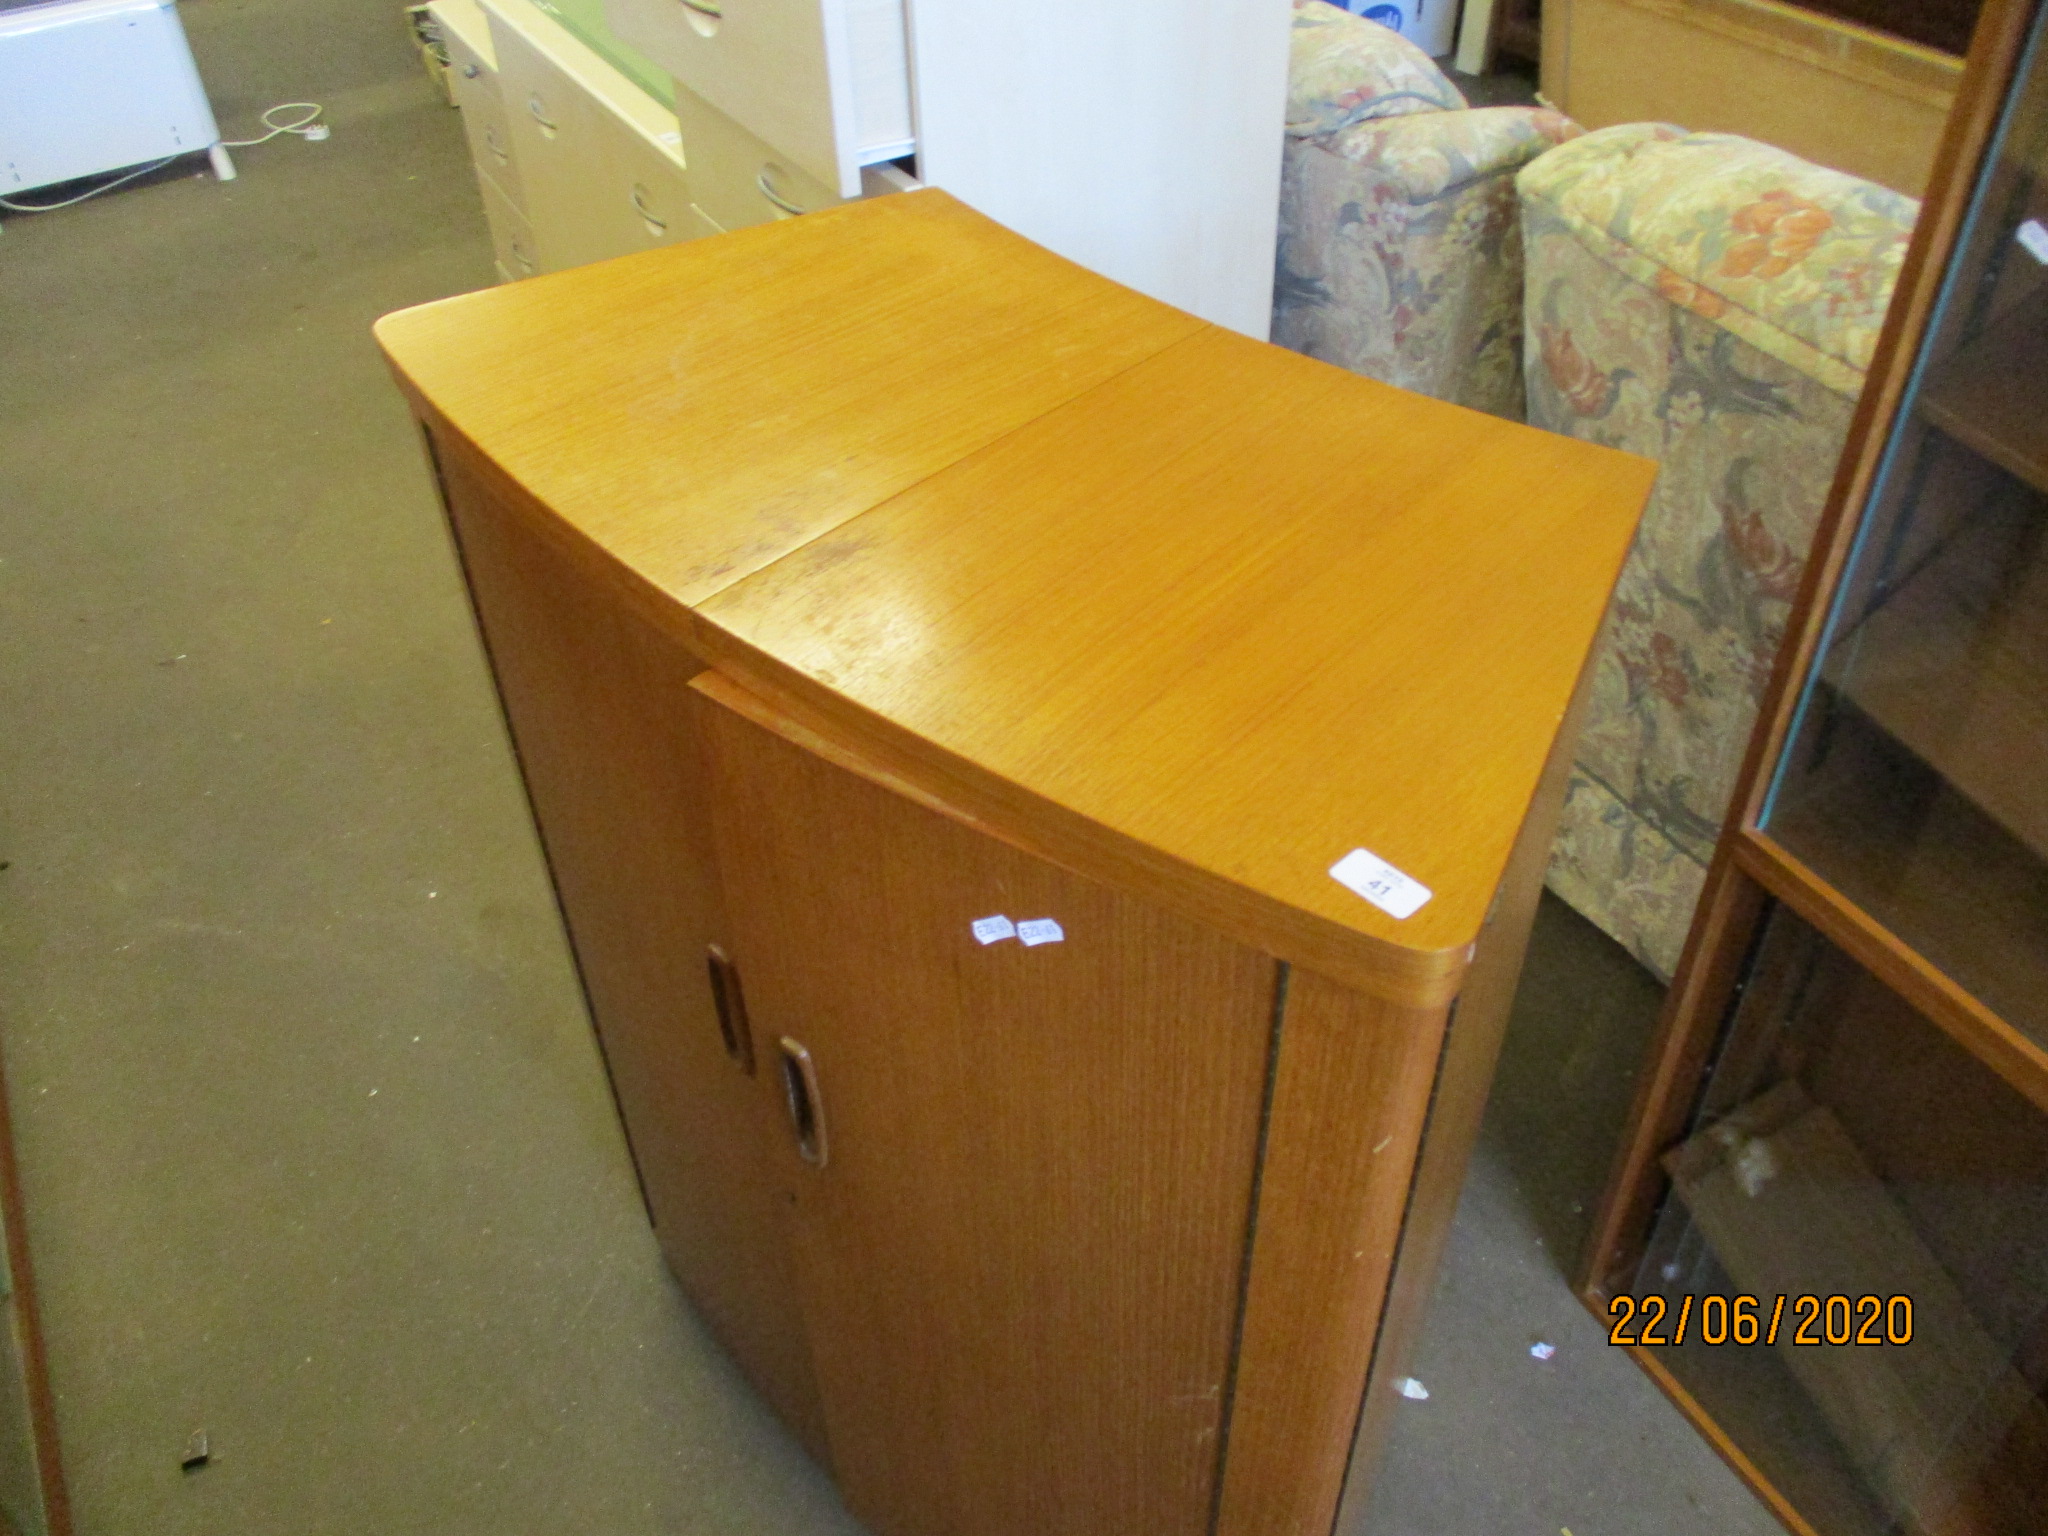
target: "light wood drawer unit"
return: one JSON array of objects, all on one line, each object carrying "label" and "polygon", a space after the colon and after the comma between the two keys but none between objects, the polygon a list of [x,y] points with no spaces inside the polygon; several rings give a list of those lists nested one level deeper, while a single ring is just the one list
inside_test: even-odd
[{"label": "light wood drawer unit", "polygon": [[495,0],[486,7],[498,62],[506,125],[541,270],[553,271],[603,260],[707,231],[685,218],[690,202],[676,119],[564,30],[520,0]]},{"label": "light wood drawer unit", "polygon": [[695,92],[811,177],[849,198],[859,194],[861,165],[900,156],[913,148],[907,49],[902,0],[605,0],[605,14],[614,31],[672,71],[679,85]]},{"label": "light wood drawer unit", "polygon": [[678,85],[677,114],[688,164],[692,201],[718,227],[729,230],[814,211],[841,202],[839,195],[714,107]]}]

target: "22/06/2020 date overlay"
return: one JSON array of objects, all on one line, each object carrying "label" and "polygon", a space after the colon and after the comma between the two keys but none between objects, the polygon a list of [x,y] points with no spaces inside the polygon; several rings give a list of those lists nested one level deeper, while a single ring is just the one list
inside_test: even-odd
[{"label": "22/06/2020 date overlay", "polygon": [[1690,1340],[1711,1346],[1790,1343],[1796,1346],[1902,1346],[1913,1342],[1913,1303],[1909,1296],[1845,1295],[1686,1295],[1673,1301],[1655,1294],[1641,1297],[1620,1294],[1608,1303],[1610,1346],[1682,1346]]}]

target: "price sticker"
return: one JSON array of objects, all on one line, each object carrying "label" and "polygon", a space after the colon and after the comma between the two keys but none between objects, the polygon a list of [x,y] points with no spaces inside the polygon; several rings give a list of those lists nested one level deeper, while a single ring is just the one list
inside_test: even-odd
[{"label": "price sticker", "polygon": [[1337,881],[1396,919],[1406,919],[1433,897],[1430,889],[1367,850],[1360,848],[1352,850],[1330,867],[1328,873]]}]

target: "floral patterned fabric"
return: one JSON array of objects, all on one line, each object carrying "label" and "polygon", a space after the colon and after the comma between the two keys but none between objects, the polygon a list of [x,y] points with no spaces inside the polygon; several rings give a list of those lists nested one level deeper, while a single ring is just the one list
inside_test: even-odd
[{"label": "floral patterned fabric", "polygon": [[1291,45],[1290,78],[1286,131],[1296,137],[1324,136],[1368,119],[1465,108],[1465,98],[1422,49],[1392,30],[1319,0],[1295,0]]},{"label": "floral patterned fabric", "polygon": [[1523,415],[1521,231],[1512,172],[1579,132],[1577,125],[1553,110],[1493,108],[1372,119],[1319,139],[1290,139],[1285,148],[1273,341],[1373,378],[1512,419]]},{"label": "floral patterned fabric", "polygon": [[1870,182],[1817,166],[1767,144],[1724,133],[1685,134],[1666,125],[1632,123],[1590,134],[1569,156],[1531,168],[1521,180],[1522,197],[1542,202],[1590,248],[1625,273],[1840,393],[1859,393],[1917,213],[1918,202]]},{"label": "floral patterned fabric", "polygon": [[1667,980],[1676,967],[1872,351],[1917,204],[1731,135],[1692,135],[1654,124],[1593,132],[1529,167],[1519,179],[1527,256],[1526,356],[1530,423],[1660,460],[1662,469],[1595,653],[1593,691],[1549,872],[1550,887]]}]

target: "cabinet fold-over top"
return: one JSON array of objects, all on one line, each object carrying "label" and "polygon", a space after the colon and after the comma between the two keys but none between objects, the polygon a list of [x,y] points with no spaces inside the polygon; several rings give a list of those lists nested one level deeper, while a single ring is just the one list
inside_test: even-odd
[{"label": "cabinet fold-over top", "polygon": [[[1396,390],[1212,326],[1091,275],[930,190],[898,195],[423,306],[384,318],[376,333],[443,451],[481,458],[545,528],[591,558],[720,672],[856,752],[906,789],[1094,877],[1147,892],[1285,958],[1395,1000],[1439,1004],[1455,992],[1592,642],[1655,471],[1650,462]],[[1332,863],[1360,847],[1431,891],[1417,911],[1396,919],[1330,875]]]}]

